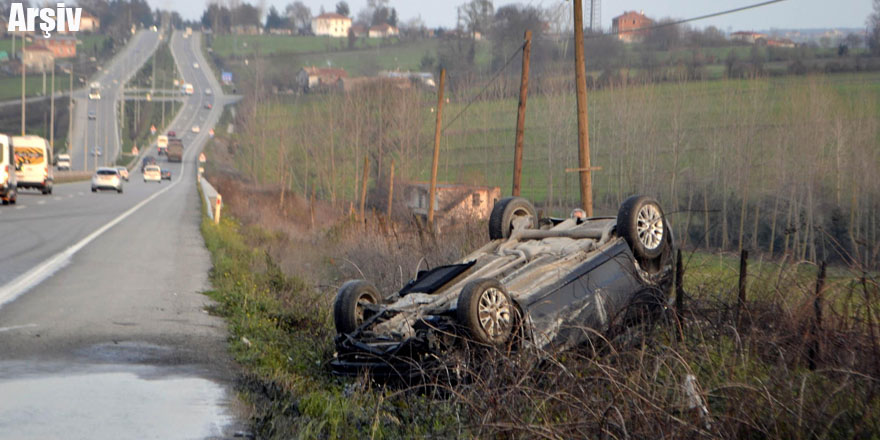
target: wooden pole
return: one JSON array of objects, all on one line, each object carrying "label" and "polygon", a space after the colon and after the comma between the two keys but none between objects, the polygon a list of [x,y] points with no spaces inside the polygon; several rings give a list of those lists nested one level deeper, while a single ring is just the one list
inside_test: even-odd
[{"label": "wooden pole", "polygon": [[808,368],[815,371],[820,355],[820,335],[822,331],[822,296],[826,275],[826,262],[822,261],[816,283],[816,291],[814,299],[814,322],[811,331],[811,337],[810,346],[808,350]]},{"label": "wooden pole", "polygon": [[583,14],[582,0],[574,0],[574,22],[576,82],[579,152],[580,186],[582,207],[586,213],[587,217],[593,216],[593,209],[589,139],[588,115],[584,51]]},{"label": "wooden pole", "polygon": [[366,194],[369,172],[369,160],[367,155],[365,153],[364,160],[363,170],[362,177],[362,184],[359,215],[360,215],[360,221],[365,222],[365,202]]},{"label": "wooden pole", "polygon": [[433,231],[434,210],[439,159],[439,153],[442,124],[442,113],[444,101],[444,93],[446,70],[442,69],[440,75],[440,81],[438,91],[438,102],[436,122],[432,168],[431,178],[429,192],[429,204],[428,208],[427,221],[429,229]]},{"label": "wooden pole", "polygon": [[395,162],[392,158],[390,170],[389,185],[388,193],[387,210],[386,217],[390,224],[391,220],[393,201],[394,179]]},{"label": "wooden pole", "polygon": [[741,251],[740,268],[738,290],[738,299],[735,311],[735,320],[737,329],[741,328],[741,313],[743,308],[745,308],[746,298],[747,268],[748,251],[744,249]]},{"label": "wooden pole", "polygon": [[521,192],[521,180],[523,151],[524,129],[529,76],[531,43],[532,35],[530,30],[526,30],[524,37],[525,41],[522,56],[522,71],[521,78],[520,97],[518,107],[516,134],[512,196],[520,196]]}]

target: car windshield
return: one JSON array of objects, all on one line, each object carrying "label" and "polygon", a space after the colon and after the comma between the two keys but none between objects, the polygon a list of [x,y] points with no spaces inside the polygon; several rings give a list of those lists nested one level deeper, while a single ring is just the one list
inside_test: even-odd
[{"label": "car windshield", "polygon": [[112,169],[99,169],[97,172],[98,175],[116,175],[117,173],[117,171]]},{"label": "car windshield", "polygon": [[159,168],[155,166],[150,166],[145,169],[148,171],[159,171]]}]

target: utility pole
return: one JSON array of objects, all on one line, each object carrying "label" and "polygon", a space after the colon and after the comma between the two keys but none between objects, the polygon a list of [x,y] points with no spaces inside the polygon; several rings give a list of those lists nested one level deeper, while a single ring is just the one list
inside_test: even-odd
[{"label": "utility pole", "polygon": [[69,117],[69,122],[67,132],[67,138],[68,154],[71,154],[73,149],[73,136],[72,138],[73,128],[73,63],[71,62],[69,66],[69,103],[68,107]]},{"label": "utility pole", "polygon": [[22,48],[21,71],[22,75],[21,86],[21,134],[23,137],[26,133],[26,71],[25,62],[26,54],[24,45],[22,42]]},{"label": "utility pole", "polygon": [[87,118],[84,135],[83,145],[84,171],[88,171],[87,161],[88,155],[88,138],[90,122]]},{"label": "utility pole", "polygon": [[442,113],[444,101],[444,92],[446,72],[445,68],[441,69],[439,86],[438,91],[438,101],[434,145],[432,167],[431,178],[429,192],[429,204],[427,214],[427,220],[428,226],[433,233],[434,208],[436,197],[437,173],[438,173],[439,157],[440,142],[442,126]]},{"label": "utility pole", "polygon": [[52,64],[51,86],[50,107],[50,149],[52,153],[52,157],[54,158],[54,136],[55,114],[55,62],[53,57]]},{"label": "utility pole", "polygon": [[520,196],[521,190],[521,182],[523,151],[525,117],[528,88],[530,63],[530,54],[532,34],[530,30],[526,30],[524,36],[525,42],[523,47],[522,60],[522,68],[520,94],[518,108],[516,134],[512,196]]},{"label": "utility pole", "polygon": [[579,169],[581,200],[582,207],[586,213],[587,217],[593,216],[593,206],[589,138],[586,80],[584,46],[582,0],[574,0],[574,22],[575,56],[577,104],[579,154]]},{"label": "utility pole", "polygon": [[395,162],[392,158],[390,170],[389,184],[387,206],[387,211],[386,216],[390,225],[392,216],[393,197],[394,183],[394,178]]}]

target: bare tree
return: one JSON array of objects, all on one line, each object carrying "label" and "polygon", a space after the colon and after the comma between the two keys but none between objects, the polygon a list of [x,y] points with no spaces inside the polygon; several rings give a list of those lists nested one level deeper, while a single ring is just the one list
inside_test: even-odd
[{"label": "bare tree", "polygon": [[293,25],[295,29],[299,30],[308,29],[310,26],[312,15],[310,8],[301,1],[296,1],[287,5],[285,9],[285,12],[290,21]]}]

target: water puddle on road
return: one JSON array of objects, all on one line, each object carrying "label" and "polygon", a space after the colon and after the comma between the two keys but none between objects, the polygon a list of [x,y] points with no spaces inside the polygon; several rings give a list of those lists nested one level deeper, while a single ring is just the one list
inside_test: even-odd
[{"label": "water puddle on road", "polygon": [[228,408],[229,397],[223,387],[215,382],[180,371],[168,375],[169,368],[135,365],[81,364],[70,365],[13,362],[0,362],[0,439],[204,439],[224,436],[224,430],[232,421]]}]

